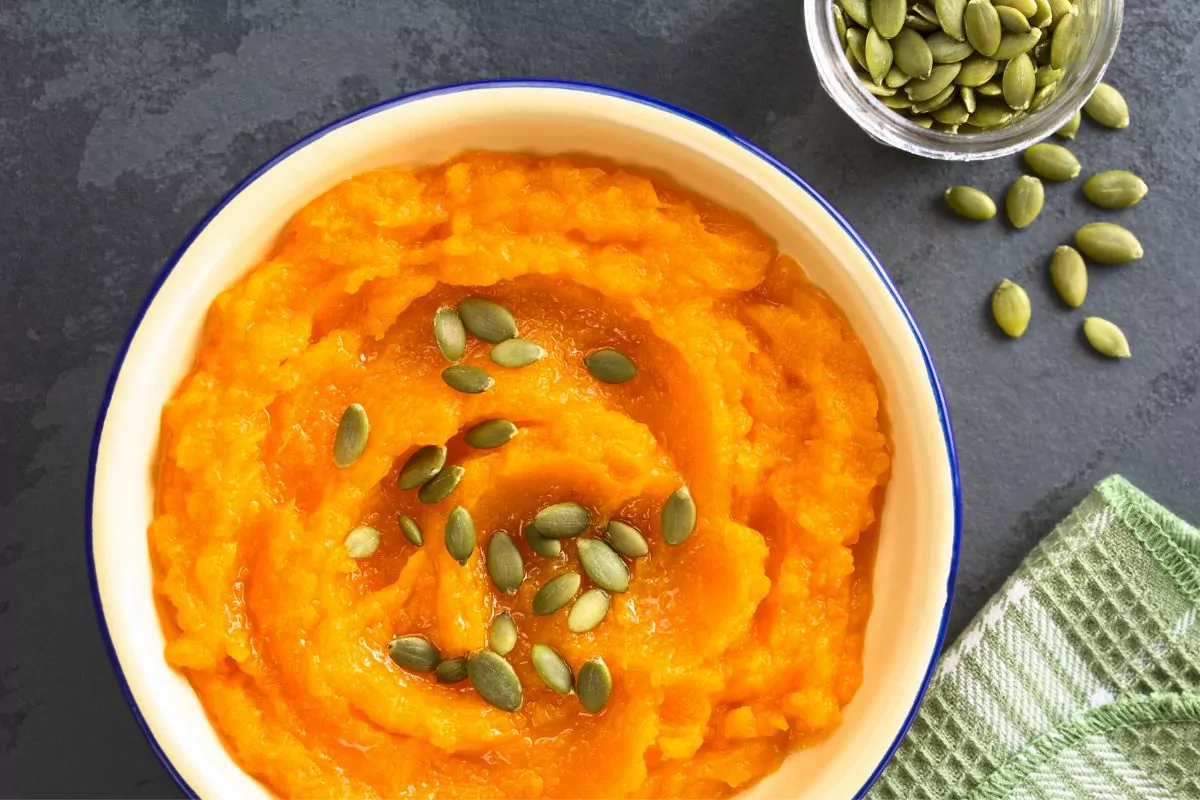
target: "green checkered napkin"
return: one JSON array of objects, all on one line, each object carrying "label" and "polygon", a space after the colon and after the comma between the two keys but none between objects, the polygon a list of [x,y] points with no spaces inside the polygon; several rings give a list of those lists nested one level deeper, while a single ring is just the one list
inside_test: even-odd
[{"label": "green checkered napkin", "polygon": [[917,721],[868,798],[1009,798],[1016,800],[1083,798],[1200,799],[1200,534],[1117,475],[1104,480],[1033,552],[943,656]]}]

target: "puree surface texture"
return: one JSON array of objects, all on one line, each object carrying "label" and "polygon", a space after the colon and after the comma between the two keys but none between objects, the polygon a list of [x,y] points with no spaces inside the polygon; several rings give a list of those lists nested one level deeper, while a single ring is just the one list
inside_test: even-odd
[{"label": "puree surface texture", "polygon": [[[305,206],[282,234],[275,253],[214,301],[194,368],[164,411],[157,515],[149,531],[168,639],[166,658],[190,679],[234,757],[249,772],[282,796],[590,797],[727,795],[774,770],[790,750],[814,742],[835,726],[860,682],[862,634],[870,607],[868,539],[890,466],[875,377],[866,352],[832,304],[752,224],[706,201],[631,169],[574,158],[472,153],[432,168],[379,170],[345,182]],[[631,563],[632,583],[597,630],[577,635],[566,630],[566,609],[546,618],[530,614],[531,597],[551,576],[578,567],[573,539],[552,559],[533,555],[519,532],[542,506],[569,499],[591,509],[594,536],[611,517],[637,524],[650,541],[650,555]],[[490,345],[471,336],[464,362],[487,368],[497,384],[482,395],[460,395],[444,384],[430,324],[436,310],[468,296],[493,298],[512,311],[521,333],[549,352],[534,366],[504,370],[488,360]],[[393,636],[424,633],[449,658],[485,646],[488,622],[508,609],[521,632],[510,659],[524,686],[524,707],[511,714],[487,706],[466,682],[448,686],[398,668],[386,653]],[[553,645],[575,669],[600,654],[613,672],[612,701],[596,716],[541,684],[529,661],[533,643]],[[427,506],[395,485],[403,460],[423,444],[445,444],[466,475],[449,499]],[[481,554],[492,530],[512,532],[526,559],[527,579],[514,597],[493,590]],[[331,447],[340,416],[350,402],[365,407],[372,427],[364,455],[345,470],[334,466]],[[700,510],[694,535],[678,548],[663,544],[658,516],[665,498],[686,483]],[[600,347],[615,347],[635,359],[639,375],[624,385],[602,385],[588,374],[581,360]],[[481,541],[465,567],[449,557],[442,538],[447,515],[458,504],[471,511]],[[517,422],[519,435],[500,449],[474,450],[461,441],[467,426],[497,416]],[[342,546],[347,532],[363,522],[383,532],[374,555],[353,561]],[[408,544],[396,525],[400,511],[415,517],[426,533],[423,548]]]}]

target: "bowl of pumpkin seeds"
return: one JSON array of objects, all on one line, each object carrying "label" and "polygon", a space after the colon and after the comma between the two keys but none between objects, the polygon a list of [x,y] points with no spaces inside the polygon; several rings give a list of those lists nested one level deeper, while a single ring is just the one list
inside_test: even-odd
[{"label": "bowl of pumpkin seeds", "polygon": [[1119,40],[1124,0],[805,0],[807,37],[822,85],[835,102],[872,138],[899,149],[928,158],[965,161],[991,159],[1023,150],[1067,124],[1100,82]]}]

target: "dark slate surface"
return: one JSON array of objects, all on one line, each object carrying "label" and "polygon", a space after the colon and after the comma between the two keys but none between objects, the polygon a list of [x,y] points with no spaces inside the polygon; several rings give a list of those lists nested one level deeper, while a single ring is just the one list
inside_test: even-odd
[{"label": "dark slate surface", "polygon": [[[1136,357],[1110,364],[1089,353],[1077,332],[1083,314],[1060,308],[1045,280],[1045,257],[1080,223],[1103,216],[1080,201],[1077,184],[1048,187],[1048,210],[1034,227],[1019,234],[996,222],[975,226],[950,219],[938,203],[944,186],[967,181],[998,194],[1020,170],[1016,158],[974,166],[935,164],[900,155],[868,141],[821,93],[805,48],[800,0],[610,0],[603,2],[492,0],[158,2],[98,3],[91,0],[0,1],[0,549],[0,795],[170,796],[178,792],[142,738],[117,688],[96,628],[86,577],[82,538],[85,473],[94,417],[117,348],[143,296],[173,248],[216,198],[260,162],[311,129],[372,102],[435,84],[496,76],[549,76],[602,82],[654,95],[710,116],[768,147],[838,205],[873,245],[896,279],[928,338],[948,394],[960,448],[967,521],[950,635],[959,631],[1035,542],[1103,476],[1119,471],[1186,518],[1200,521],[1200,224],[1194,211],[1200,150],[1200,5],[1185,0],[1133,1],[1110,77],[1129,97],[1135,123],[1120,134],[1085,125],[1075,147],[1088,169],[1134,166],[1153,188],[1146,202],[1121,216],[1146,244],[1147,258],[1133,267],[1094,270],[1087,310],[1123,324]],[[1020,343],[1004,342],[987,319],[986,298],[994,283],[1008,275],[1029,286],[1036,319]]]}]

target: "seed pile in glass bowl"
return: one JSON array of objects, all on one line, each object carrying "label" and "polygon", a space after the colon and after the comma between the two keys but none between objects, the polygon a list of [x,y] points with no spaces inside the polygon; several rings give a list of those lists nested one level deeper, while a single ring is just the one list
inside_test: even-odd
[{"label": "seed pile in glass bowl", "polygon": [[1079,39],[1079,0],[932,0],[910,4],[909,0],[836,0],[832,10],[836,31],[848,61],[866,89],[888,107],[922,127],[949,133],[971,133],[1001,127],[1041,107],[1052,97]]}]

